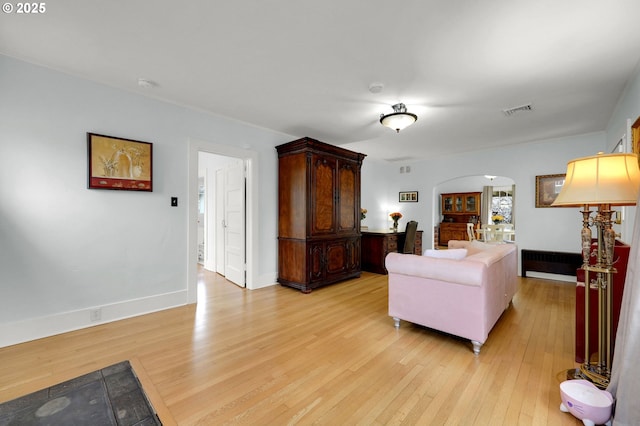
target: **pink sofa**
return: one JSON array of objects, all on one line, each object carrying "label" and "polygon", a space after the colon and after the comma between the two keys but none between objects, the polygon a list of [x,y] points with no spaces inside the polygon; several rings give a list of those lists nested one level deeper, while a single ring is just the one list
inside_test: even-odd
[{"label": "pink sofa", "polygon": [[[399,327],[400,319],[472,340],[474,354],[478,355],[491,330],[503,312],[509,305],[517,289],[517,247],[513,244],[488,244],[477,242],[451,240],[448,249],[467,249],[466,257],[459,260],[394,253],[390,253],[386,258],[386,266],[388,270],[389,300],[389,315],[394,318],[395,326]],[[435,255],[464,254],[463,250],[442,250],[449,253],[431,253]]]}]

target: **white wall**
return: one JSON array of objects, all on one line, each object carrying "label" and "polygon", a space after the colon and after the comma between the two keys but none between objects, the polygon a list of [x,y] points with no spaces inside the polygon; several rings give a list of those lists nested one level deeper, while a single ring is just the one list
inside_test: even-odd
[{"label": "white wall", "polygon": [[634,77],[627,85],[607,126],[607,142],[605,152],[611,152],[620,139],[625,136],[627,144],[627,150],[631,151],[631,139],[627,132],[629,131],[628,126],[636,121],[640,116],[640,62],[636,68]]},{"label": "white wall", "polygon": [[[625,139],[627,152],[632,152],[632,140],[629,126],[633,124],[640,116],[640,61],[636,68],[635,76],[627,85],[624,92],[619,101],[607,127],[607,144],[604,152],[612,152],[618,142],[621,138]],[[622,207],[624,220],[621,226],[615,226],[616,231],[621,233],[624,241],[631,243],[631,237],[633,234],[634,225],[633,221],[636,216],[636,207]]]},{"label": "white wall", "polygon": [[[277,157],[274,146],[289,141],[290,137],[72,77],[0,55],[0,214],[0,347],[97,323],[89,321],[91,309],[101,308],[101,322],[187,303],[188,157],[189,141],[193,139],[251,149],[258,152],[260,218],[258,227],[261,255],[257,260],[258,276],[276,277],[276,225]],[[87,189],[86,131],[153,142],[153,193]],[[170,207],[171,196],[179,197],[179,207]]]},{"label": "white wall", "polygon": [[474,176],[464,176],[441,182],[438,186],[438,193],[461,192],[482,192],[484,187],[488,185],[495,187],[509,187],[514,184],[512,179],[505,177],[497,176],[492,180],[490,180],[483,175],[478,175]]},{"label": "white wall", "polygon": [[361,170],[361,208],[367,209],[367,216],[360,224],[364,226],[368,226],[370,230],[389,228],[391,224],[387,215],[391,212],[390,208],[391,202],[389,198],[389,194],[395,186],[392,170],[388,162],[365,158]]},{"label": "white wall", "polygon": [[[439,221],[439,184],[461,176],[493,175],[511,178],[516,186],[516,198],[515,202],[517,229],[517,243],[520,248],[579,252],[580,215],[576,209],[556,208],[535,208],[535,176],[566,172],[566,163],[573,158],[594,154],[604,147],[604,132],[571,137],[518,145],[499,149],[464,153],[444,158],[436,158],[411,164],[411,173],[399,173],[399,164],[391,164],[387,167],[393,171],[385,175],[386,183],[386,206],[401,211],[404,216],[400,223],[401,229],[406,220],[418,220],[420,228],[424,231],[423,240],[426,248],[433,242],[433,228]],[[419,190],[419,203],[397,203],[397,192],[406,190]],[[363,194],[373,191],[380,192],[380,182],[363,182]],[[371,176],[370,165],[365,161],[363,168],[363,176]],[[375,222],[373,227],[384,224]]]},{"label": "white wall", "polygon": [[[196,249],[188,246],[188,199],[198,194],[189,194],[189,142],[196,140],[258,152],[258,203],[259,207],[257,277],[275,277],[277,264],[277,157],[274,146],[294,138],[108,87],[0,56],[0,347],[97,323],[89,320],[91,310],[101,308],[102,322],[187,303],[188,284],[188,252]],[[579,251],[580,214],[574,209],[535,209],[534,204],[535,175],[564,173],[567,160],[601,151],[619,132],[619,123],[640,116],[640,83],[637,75],[622,98],[608,131],[410,163],[411,173],[399,174],[399,164],[365,159],[362,170],[362,206],[370,211],[364,223],[372,228],[391,226],[387,214],[395,209],[420,222],[428,246],[439,209],[438,184],[457,177],[488,174],[512,178],[516,185],[518,244],[520,248]],[[86,131],[154,142],[154,192],[144,193],[86,189]],[[398,191],[419,190],[419,203],[398,203]],[[178,208],[169,207],[172,195],[180,198]]]}]

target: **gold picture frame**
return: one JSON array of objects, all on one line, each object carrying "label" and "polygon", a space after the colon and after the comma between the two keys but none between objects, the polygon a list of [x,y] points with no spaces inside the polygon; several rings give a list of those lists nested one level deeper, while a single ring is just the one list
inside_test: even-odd
[{"label": "gold picture frame", "polygon": [[640,164],[640,118],[639,116],[633,124],[632,124],[630,129],[631,133],[631,141],[632,153],[639,155],[639,166]]},{"label": "gold picture frame", "polygon": [[561,190],[565,180],[566,174],[553,174],[549,175],[544,175],[536,176],[536,187],[535,192],[536,194],[535,207],[538,208],[554,207],[550,204],[554,202]]},{"label": "gold picture frame", "polygon": [[104,189],[152,192],[152,143],[91,133],[87,133],[88,161],[88,189]]}]

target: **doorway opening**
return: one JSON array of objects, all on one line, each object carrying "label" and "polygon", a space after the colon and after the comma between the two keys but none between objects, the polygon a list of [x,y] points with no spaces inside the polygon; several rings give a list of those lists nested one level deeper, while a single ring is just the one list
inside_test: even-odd
[{"label": "doorway opening", "polygon": [[213,154],[206,152],[198,152],[199,189],[198,212],[198,260],[207,270],[218,273],[240,287],[245,287],[246,283],[245,271],[246,245],[245,236],[246,210],[244,161],[238,158]]},{"label": "doorway opening", "polygon": [[[433,200],[433,226],[434,232],[433,247],[446,246],[442,244],[444,239],[440,239],[440,227],[444,217],[442,210],[442,193],[458,193],[481,192],[480,205],[480,216],[474,225],[476,237],[482,234],[482,228],[488,225],[495,225],[500,221],[501,226],[510,227],[509,239],[515,240],[516,204],[515,181],[508,177],[484,175],[470,175],[457,177],[440,182],[434,187]],[[459,235],[451,239],[468,239],[466,227],[459,230]]]},{"label": "doorway opening", "polygon": [[[218,157],[234,160],[242,165],[244,179],[242,179],[244,208],[242,230],[241,236],[235,234],[234,239],[242,238],[244,248],[239,256],[243,257],[242,268],[242,273],[245,277],[244,281],[247,289],[255,289],[257,272],[256,267],[258,242],[257,229],[258,218],[257,213],[257,175],[258,155],[255,151],[198,140],[189,140],[188,175],[189,186],[188,191],[188,222],[187,291],[187,303],[197,303],[199,230],[198,231],[200,190],[199,179],[199,161],[201,153],[204,155],[211,154]],[[207,245],[205,241],[204,252],[204,262],[206,262]],[[237,216],[229,222],[237,223]]]}]

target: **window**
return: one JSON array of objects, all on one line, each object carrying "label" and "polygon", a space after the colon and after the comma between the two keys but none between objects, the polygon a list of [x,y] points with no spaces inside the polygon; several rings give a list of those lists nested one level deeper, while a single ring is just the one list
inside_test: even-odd
[{"label": "window", "polygon": [[493,187],[493,192],[491,204],[490,218],[494,216],[498,215],[503,217],[502,223],[512,223],[512,212],[513,190],[512,185],[507,187]]}]

